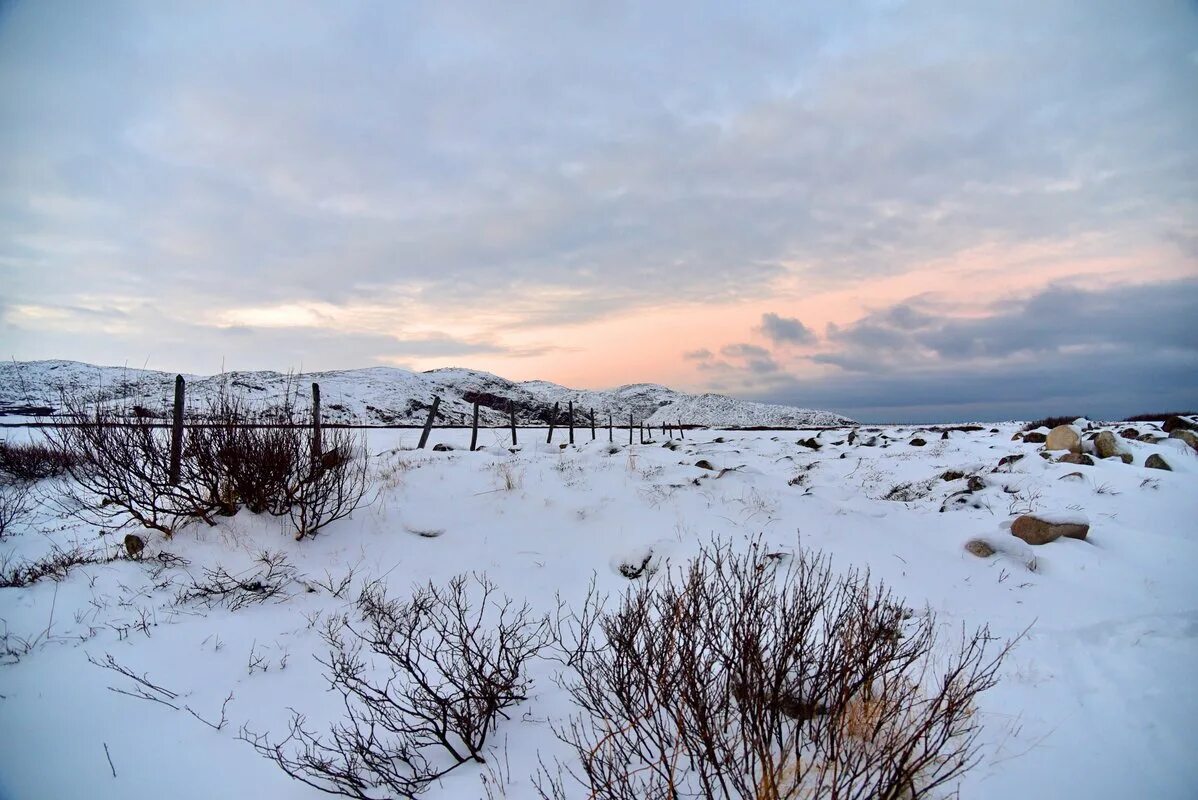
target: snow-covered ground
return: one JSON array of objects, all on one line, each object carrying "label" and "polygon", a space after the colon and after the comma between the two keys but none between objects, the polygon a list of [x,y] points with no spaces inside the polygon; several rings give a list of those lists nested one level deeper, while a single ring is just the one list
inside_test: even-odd
[{"label": "snow-covered ground", "polygon": [[[0,591],[0,635],[32,646],[0,667],[0,798],[317,798],[325,795],[292,780],[236,736],[241,726],[282,735],[291,707],[320,729],[340,715],[340,696],[330,692],[315,657],[326,654],[317,619],[349,611],[351,603],[314,584],[354,573],[349,597],[369,579],[382,579],[398,597],[416,583],[483,571],[507,594],[545,613],[555,609],[555,595],[578,604],[594,575],[601,590],[616,592],[628,584],[617,565],[649,554],[677,564],[714,536],[742,542],[761,534],[774,549],[823,549],[838,566],[862,565],[905,597],[909,606],[934,610],[947,642],[964,626],[988,625],[1000,639],[1025,634],[1002,667],[1000,684],[980,697],[984,759],[959,785],[960,798],[1184,798],[1198,796],[1198,682],[1198,457],[1179,439],[1152,444],[1119,439],[1135,461],[1101,460],[1088,467],[1038,458],[1039,446],[1012,440],[1015,423],[975,431],[861,427],[850,445],[847,429],[795,432],[692,430],[673,450],[657,444],[609,447],[605,432],[563,449],[523,430],[524,449],[510,454],[505,430],[484,431],[482,452],[465,452],[469,431],[437,431],[433,440],[458,446],[453,452],[414,451],[418,430],[369,431],[377,478],[374,502],[310,540],[296,542],[278,519],[240,513],[214,527],[190,526],[170,540],[149,536],[148,559],[78,567],[65,580]],[[572,712],[567,696],[552,681],[560,663],[535,662],[532,695],[491,739],[491,760],[511,779],[502,789],[508,798],[535,797],[530,778],[539,762],[569,757],[549,728]],[[285,599],[232,611],[176,602],[177,589],[206,566],[246,571],[262,551],[282,552],[298,572]],[[9,559],[34,558],[73,543],[119,552],[119,538],[56,516],[45,506],[0,546]],[[1005,528],[1013,514],[1028,510],[1089,519],[1090,536],[1031,547]],[[227,697],[227,725],[216,731],[187,713],[109,690],[134,688],[130,680],[88,662],[108,657],[180,696],[176,702],[215,722]],[[483,798],[482,769],[467,765],[427,791],[427,798]],[[969,476],[979,476],[985,487],[941,511],[946,498],[966,488]],[[975,537],[989,542],[998,553],[983,559],[962,549]],[[186,566],[148,569],[162,551],[186,559]],[[1152,453],[1163,454],[1172,472],[1143,467]],[[12,428],[0,435],[17,438],[36,434]],[[1025,455],[995,471],[1003,456]],[[810,436],[819,450],[798,443]]]}]

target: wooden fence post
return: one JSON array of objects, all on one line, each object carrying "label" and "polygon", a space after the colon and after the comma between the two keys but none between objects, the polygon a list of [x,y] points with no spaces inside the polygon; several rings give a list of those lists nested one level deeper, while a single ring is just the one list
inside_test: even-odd
[{"label": "wooden fence post", "polygon": [[311,459],[314,466],[319,464],[323,455],[322,438],[321,399],[319,384],[314,382],[312,386],[312,430]]},{"label": "wooden fence post", "polygon": [[678,428],[679,434],[681,439],[685,439],[685,432],[682,426],[681,419],[678,422]]},{"label": "wooden fence post", "polygon": [[180,481],[183,435],[183,412],[185,393],[185,382],[182,375],[176,375],[171,437],[171,444],[169,474],[169,481],[171,485],[177,485]]},{"label": "wooden fence post", "polygon": [[433,401],[418,444],[418,449],[424,449],[427,443],[435,417],[438,411],[440,399],[439,396],[434,395]]},{"label": "wooden fence post", "polygon": [[631,446],[633,443],[633,414],[630,410],[629,425],[629,445]]},{"label": "wooden fence post", "polygon": [[613,417],[610,411],[609,414],[609,443],[614,443]]},{"label": "wooden fence post", "polygon": [[574,418],[573,413],[574,409],[572,401],[568,401],[568,412],[569,418],[568,422],[569,426],[569,444],[573,445],[575,443],[574,434]]},{"label": "wooden fence post", "polygon": [[595,414],[594,410],[592,407],[590,410],[590,424],[592,436],[592,440],[594,441],[596,437]]},{"label": "wooden fence post", "polygon": [[516,415],[513,401],[509,400],[510,427],[511,429],[512,443],[513,447],[517,445]]},{"label": "wooden fence post", "polygon": [[476,400],[473,405],[472,433],[471,438],[470,451],[472,452],[476,450],[478,430],[479,414],[479,404]]},{"label": "wooden fence post", "polygon": [[552,437],[555,426],[555,422],[559,413],[560,403],[555,403],[552,410],[549,422],[549,426],[547,438],[547,444],[552,442]]}]

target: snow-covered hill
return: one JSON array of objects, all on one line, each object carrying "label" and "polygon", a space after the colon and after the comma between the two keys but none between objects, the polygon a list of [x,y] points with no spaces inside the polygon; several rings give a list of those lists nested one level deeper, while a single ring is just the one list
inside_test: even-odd
[{"label": "snow-covered hill", "polygon": [[[559,403],[562,415],[572,401],[580,423],[591,408],[602,422],[611,414],[618,423],[632,417],[639,422],[716,426],[771,427],[829,426],[851,423],[850,419],[830,412],[756,403],[714,394],[690,395],[656,384],[632,384],[609,390],[577,390],[544,381],[514,382],[486,372],[451,367],[418,373],[390,366],[310,373],[301,376],[275,372],[229,372],[214,376],[186,375],[189,406],[201,410],[225,387],[264,408],[279,406],[292,396],[301,410],[308,405],[311,382],[320,383],[324,416],[328,421],[369,424],[422,424],[434,396],[441,397],[441,420],[452,425],[469,422],[474,401],[480,402],[482,423],[492,425],[507,423],[509,406],[514,407],[519,424],[545,422]],[[65,396],[86,396],[107,402],[141,406],[159,414],[170,405],[175,374],[122,367],[103,367],[71,361],[36,361],[0,363],[0,414],[52,414],[62,411]]]}]

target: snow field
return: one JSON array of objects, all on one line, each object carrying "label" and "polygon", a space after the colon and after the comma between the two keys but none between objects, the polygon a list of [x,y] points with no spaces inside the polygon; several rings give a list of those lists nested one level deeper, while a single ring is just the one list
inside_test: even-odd
[{"label": "snow field", "polygon": [[[241,726],[282,736],[292,707],[319,730],[341,717],[340,699],[322,678],[320,620],[352,610],[352,599],[367,580],[383,579],[394,597],[427,580],[440,584],[462,572],[486,572],[502,592],[546,614],[561,600],[579,606],[593,577],[600,591],[616,593],[629,584],[620,565],[682,563],[713,536],[744,542],[760,534],[771,549],[822,549],[838,565],[867,567],[918,612],[934,611],[946,645],[965,627],[987,625],[1000,640],[1026,633],[1002,668],[1002,682],[979,700],[985,727],[983,761],[959,786],[961,798],[1194,796],[1198,775],[1191,753],[1198,726],[1198,693],[1190,676],[1198,657],[1198,528],[1198,458],[1178,442],[1124,442],[1135,462],[1100,461],[1087,468],[1037,458],[1037,446],[1011,441],[1016,424],[973,432],[932,433],[890,426],[847,443],[847,430],[760,432],[692,431],[672,446],[609,444],[580,430],[573,448],[529,440],[513,455],[503,430],[481,432],[482,452],[465,452],[470,431],[435,431],[433,440],[460,448],[449,452],[412,451],[420,431],[369,431],[377,489],[369,506],[299,543],[278,519],[241,513],[213,527],[190,525],[169,541],[147,534],[147,561],[80,566],[62,580],[0,590],[0,632],[11,652],[0,669],[0,797],[203,798],[218,796],[314,798],[326,795],[292,780],[236,737]],[[502,772],[506,798],[534,797],[530,778],[541,760],[569,756],[548,727],[573,713],[568,698],[553,682],[559,663],[534,661],[532,695],[492,737],[492,769]],[[176,602],[176,594],[206,567],[252,572],[262,551],[282,552],[297,572],[284,600],[232,610]],[[0,543],[0,558],[31,559],[73,543],[117,552],[120,539],[59,516],[45,503],[23,528]],[[1090,537],[1032,547],[1009,535],[1009,519],[1024,511],[1090,520]],[[109,657],[179,695],[177,702],[215,724],[223,709],[228,723],[216,731],[187,713],[109,690],[134,688],[129,679],[89,663]],[[467,765],[427,791],[427,798],[483,797],[482,769]],[[984,479],[971,504],[940,511],[943,501],[967,482],[940,478],[949,469]],[[962,549],[970,539],[983,538],[999,552],[983,560]],[[187,560],[187,566],[147,569],[162,551]],[[1144,469],[1150,453],[1162,453],[1174,471]],[[331,591],[352,571],[351,587],[339,597]],[[992,473],[1003,455],[1026,455]],[[906,500],[883,499],[902,483]],[[822,445],[817,451],[796,443],[810,436]],[[860,445],[870,435],[886,436],[874,448]],[[915,434],[928,441],[922,448],[907,443]]]}]

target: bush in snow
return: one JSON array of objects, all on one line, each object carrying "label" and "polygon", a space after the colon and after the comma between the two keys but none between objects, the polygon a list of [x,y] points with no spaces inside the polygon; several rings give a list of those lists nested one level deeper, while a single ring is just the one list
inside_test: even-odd
[{"label": "bush in snow", "polygon": [[217,516],[234,514],[243,505],[253,512],[291,517],[298,538],[313,535],[328,523],[349,515],[362,502],[368,485],[368,459],[357,437],[342,428],[324,432],[317,448],[311,427],[299,423],[290,411],[275,412],[269,420],[251,412],[237,398],[221,393],[185,432],[179,481],[170,482],[170,432],[152,417],[109,408],[93,408],[77,398],[66,402],[69,421],[48,431],[53,450],[61,456],[73,481],[64,485],[64,508],[92,523],[116,529],[135,524],[170,534],[194,519],[214,524]]},{"label": "bush in snow", "polygon": [[65,474],[70,463],[69,455],[46,445],[31,443],[21,443],[7,442],[0,442],[0,483],[32,482]]},{"label": "bush in snow", "polygon": [[528,605],[516,606],[509,598],[497,599],[495,586],[485,576],[454,577],[445,588],[428,583],[405,602],[388,598],[381,583],[368,584],[357,601],[358,623],[344,618],[330,622],[324,633],[331,652],[324,664],[331,687],[342,695],[346,715],[324,737],[308,729],[303,715],[294,714],[287,738],[272,743],[268,735],[242,731],[242,737],[294,778],[326,792],[359,798],[414,797],[435,780],[468,762],[482,763],[487,738],[508,709],[524,701],[531,685],[525,666],[550,640],[549,619],[534,617]]},{"label": "bush in snow", "polygon": [[543,798],[566,798],[570,784],[580,785],[588,797],[609,799],[703,797],[768,799],[797,798],[915,798],[945,785],[975,764],[979,726],[972,700],[993,684],[1006,647],[991,655],[985,630],[964,636],[939,670],[933,669],[934,619],[929,615],[914,619],[865,573],[834,574],[824,556],[767,554],[757,543],[741,556],[726,545],[709,546],[683,570],[628,587],[616,610],[580,615],[598,622],[592,645],[572,659],[566,685],[580,713],[555,731],[577,758],[540,773],[536,782]]},{"label": "bush in snow", "polygon": [[0,483],[0,540],[10,533],[13,526],[28,513],[31,505],[30,500],[30,493],[28,487],[20,483],[6,484]]}]

